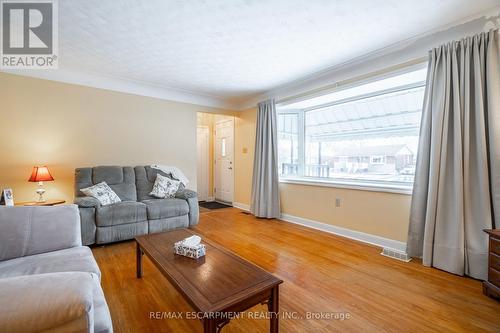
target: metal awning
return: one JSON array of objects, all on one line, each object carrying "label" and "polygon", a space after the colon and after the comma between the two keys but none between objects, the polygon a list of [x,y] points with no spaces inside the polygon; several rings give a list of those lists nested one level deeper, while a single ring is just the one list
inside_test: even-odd
[{"label": "metal awning", "polygon": [[[418,87],[407,90],[394,92],[362,99],[355,100],[305,112],[305,133],[310,141],[332,141],[364,138],[370,136],[384,137],[418,135],[421,118],[422,103],[425,87]],[[289,124],[293,126],[292,119]]]}]

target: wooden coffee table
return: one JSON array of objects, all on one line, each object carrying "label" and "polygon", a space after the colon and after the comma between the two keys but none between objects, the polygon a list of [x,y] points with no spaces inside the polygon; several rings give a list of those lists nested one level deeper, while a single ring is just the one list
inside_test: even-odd
[{"label": "wooden coffee table", "polygon": [[197,260],[173,254],[173,244],[196,233],[185,229],[136,237],[137,249],[137,278],[142,278],[142,257],[145,253],[159,270],[184,297],[197,313],[203,324],[205,333],[219,332],[230,321],[231,317],[260,303],[267,304],[270,321],[270,332],[275,333],[279,331],[279,286],[283,281],[275,277],[257,266],[225,249],[221,246],[203,237],[202,241],[206,246],[206,255]]}]

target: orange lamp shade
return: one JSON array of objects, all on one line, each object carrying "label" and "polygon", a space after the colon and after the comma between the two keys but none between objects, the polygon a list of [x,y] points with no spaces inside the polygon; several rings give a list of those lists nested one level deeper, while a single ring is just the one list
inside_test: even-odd
[{"label": "orange lamp shade", "polygon": [[54,179],[50,173],[49,169],[45,166],[34,166],[33,169],[32,173],[28,181],[31,182],[49,181],[53,181]]}]

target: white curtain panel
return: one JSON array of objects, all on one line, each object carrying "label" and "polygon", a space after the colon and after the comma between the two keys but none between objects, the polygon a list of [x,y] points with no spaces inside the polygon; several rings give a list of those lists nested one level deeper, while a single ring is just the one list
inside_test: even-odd
[{"label": "white curtain panel", "polygon": [[258,217],[269,218],[280,218],[280,206],[278,168],[277,139],[277,120],[275,103],[272,99],[258,104],[256,134],[253,174],[251,204],[251,213]]},{"label": "white curtain panel", "polygon": [[500,51],[498,30],[493,30],[437,47],[430,51],[427,83],[423,109],[418,155],[410,218],[407,251],[409,255],[422,258],[424,265],[438,268],[456,274],[482,279],[487,278],[487,237],[483,230],[498,227],[500,218]]}]

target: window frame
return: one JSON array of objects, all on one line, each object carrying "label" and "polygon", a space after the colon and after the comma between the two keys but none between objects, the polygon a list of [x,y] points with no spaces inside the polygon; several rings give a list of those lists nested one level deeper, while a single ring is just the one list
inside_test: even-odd
[{"label": "window frame", "polygon": [[[287,177],[279,174],[279,183],[339,188],[393,193],[411,195],[413,191],[413,184],[398,182],[388,182],[372,180],[333,178],[328,179],[308,176],[304,176],[305,160],[305,116],[306,112],[345,103],[399,91],[409,90],[414,88],[425,87],[426,80],[372,92],[317,105],[297,110],[284,110],[280,112],[278,107],[277,114],[293,114],[298,116],[298,162],[299,160],[298,172],[299,176],[295,177]],[[426,62],[414,66],[410,66],[403,69],[372,77],[368,79],[362,80],[328,92],[329,93],[345,89],[349,89],[383,79],[404,74],[421,69],[427,66]],[[309,98],[318,97],[316,95]]]}]

